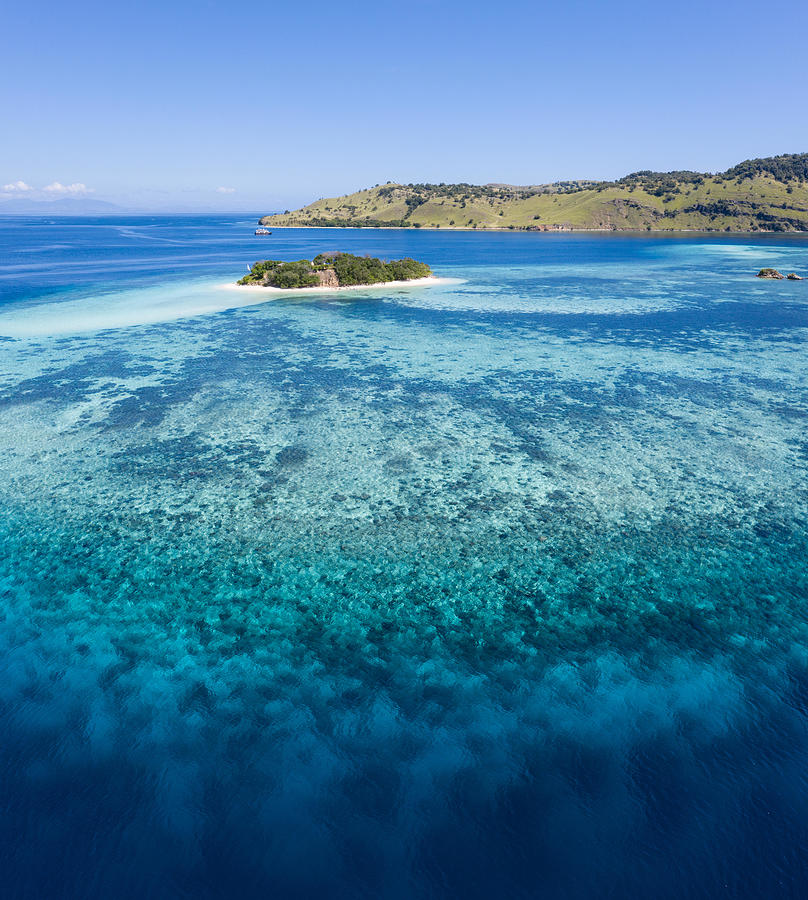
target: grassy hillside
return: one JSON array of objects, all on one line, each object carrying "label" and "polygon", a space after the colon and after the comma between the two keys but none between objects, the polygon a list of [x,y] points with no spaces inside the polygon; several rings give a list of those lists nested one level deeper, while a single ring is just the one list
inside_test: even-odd
[{"label": "grassy hillside", "polygon": [[262,217],[261,224],[271,226],[345,226],[544,230],[600,229],[605,230],[808,231],[808,153],[745,161],[721,174],[708,174],[685,171],[665,173],[640,171],[614,182],[577,181],[534,186],[447,184],[385,184],[337,198],[322,199],[296,211]]}]

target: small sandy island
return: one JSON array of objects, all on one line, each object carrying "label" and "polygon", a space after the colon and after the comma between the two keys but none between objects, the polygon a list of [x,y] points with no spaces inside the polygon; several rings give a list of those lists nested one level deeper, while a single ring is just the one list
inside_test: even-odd
[{"label": "small sandy island", "polygon": [[238,284],[230,283],[220,286],[230,290],[259,292],[282,295],[335,293],[347,291],[366,291],[380,289],[421,287],[457,284],[461,283],[463,279],[445,278],[433,276],[428,276],[421,278],[366,284],[339,286],[313,286],[293,288],[284,288],[254,284]]},{"label": "small sandy island", "polygon": [[344,290],[383,289],[432,286],[442,281],[434,276],[429,265],[408,257],[396,260],[384,260],[369,256],[360,256],[340,251],[321,252],[312,260],[305,259],[285,261],[281,260],[262,260],[253,264],[245,275],[239,279],[235,287],[248,287],[288,294],[302,291],[322,293]]}]

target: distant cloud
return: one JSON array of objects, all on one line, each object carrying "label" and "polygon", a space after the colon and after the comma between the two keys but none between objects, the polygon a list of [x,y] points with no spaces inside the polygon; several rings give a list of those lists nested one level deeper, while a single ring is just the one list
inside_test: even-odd
[{"label": "distant cloud", "polygon": [[33,187],[21,180],[6,184],[2,188],[3,192],[15,193],[16,192],[28,192],[33,190]]},{"label": "distant cloud", "polygon": [[57,181],[43,188],[43,191],[51,194],[55,194],[77,196],[84,195],[88,193],[94,193],[93,189],[89,188],[84,183],[75,183],[68,185],[64,185]]},{"label": "distant cloud", "polygon": [[216,188],[216,192],[222,194],[232,194],[236,192],[236,188],[228,187],[221,186]]}]

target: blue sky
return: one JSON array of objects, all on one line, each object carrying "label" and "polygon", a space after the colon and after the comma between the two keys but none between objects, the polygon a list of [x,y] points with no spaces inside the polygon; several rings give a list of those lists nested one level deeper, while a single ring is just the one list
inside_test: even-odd
[{"label": "blue sky", "polygon": [[475,5],[464,2],[349,3],[197,2],[12,2],[4,7],[0,32],[0,194],[35,197],[86,196],[147,208],[206,207],[260,211],[293,206],[389,180],[536,183],[576,177],[611,178],[640,168],[720,170],[747,157],[808,150],[803,37],[808,31],[808,2],[793,0],[651,4],[636,2],[502,2]]}]

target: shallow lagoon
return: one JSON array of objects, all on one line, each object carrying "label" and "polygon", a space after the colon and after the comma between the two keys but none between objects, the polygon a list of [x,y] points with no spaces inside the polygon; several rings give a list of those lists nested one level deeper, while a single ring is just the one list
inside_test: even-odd
[{"label": "shallow lagoon", "polygon": [[[761,283],[752,276],[763,265],[806,273],[808,238],[784,236],[720,238],[289,230],[258,240],[248,220],[190,218],[0,223],[0,537],[3,868],[13,896],[624,897],[803,896],[808,885],[807,751],[808,443],[808,281]],[[463,283],[353,296],[296,297],[216,311],[218,285],[259,257],[300,258],[335,248],[389,257],[411,255]]]}]

